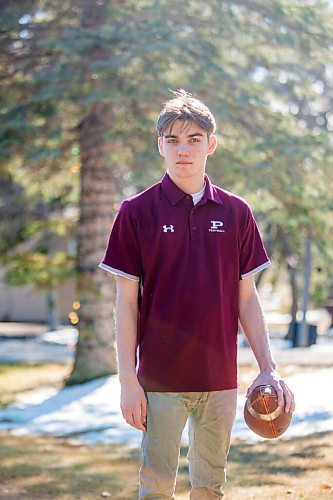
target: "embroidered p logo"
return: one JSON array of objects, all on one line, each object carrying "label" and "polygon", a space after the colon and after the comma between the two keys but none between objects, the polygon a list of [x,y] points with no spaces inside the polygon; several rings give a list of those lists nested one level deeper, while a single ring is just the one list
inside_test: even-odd
[{"label": "embroidered p logo", "polygon": [[219,228],[223,227],[223,222],[221,221],[211,221],[211,227],[210,229],[214,230],[221,229]]},{"label": "embroidered p logo", "polygon": [[168,225],[163,225],[163,232],[169,232],[167,231],[174,232],[174,227],[173,225],[167,226]]},{"label": "embroidered p logo", "polygon": [[211,223],[211,227],[209,229],[210,232],[225,232],[225,230],[221,228],[225,225],[224,224],[222,221],[210,221]]}]

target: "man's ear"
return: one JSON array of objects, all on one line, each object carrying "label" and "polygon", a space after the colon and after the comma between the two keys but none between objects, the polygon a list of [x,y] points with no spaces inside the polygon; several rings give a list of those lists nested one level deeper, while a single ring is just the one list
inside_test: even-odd
[{"label": "man's ear", "polygon": [[163,145],[163,137],[159,136],[158,139],[158,148],[159,152],[162,157],[165,157]]},{"label": "man's ear", "polygon": [[208,155],[212,155],[215,151],[217,146],[217,137],[213,134],[212,134],[209,139],[208,154]]}]

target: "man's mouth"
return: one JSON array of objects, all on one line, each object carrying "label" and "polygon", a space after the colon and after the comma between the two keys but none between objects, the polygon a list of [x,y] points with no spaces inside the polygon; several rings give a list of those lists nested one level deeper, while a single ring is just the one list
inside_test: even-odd
[{"label": "man's mouth", "polygon": [[179,161],[178,160],[177,165],[189,165],[193,162],[183,161]]}]

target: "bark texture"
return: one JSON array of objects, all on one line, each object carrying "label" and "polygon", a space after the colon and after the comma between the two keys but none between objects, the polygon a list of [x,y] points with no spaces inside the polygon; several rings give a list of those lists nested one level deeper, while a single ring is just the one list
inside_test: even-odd
[{"label": "bark texture", "polygon": [[291,320],[286,338],[292,340],[294,328],[297,321],[298,301],[299,301],[298,296],[297,273],[297,260],[293,254],[292,249],[287,234],[284,229],[281,225],[278,226],[278,232],[286,259],[289,276],[289,280],[291,289],[291,293],[292,299],[290,311],[291,316]]},{"label": "bark texture", "polygon": [[115,373],[117,369],[115,345],[115,330],[113,310],[115,301],[115,282],[111,275],[97,267],[103,256],[114,213],[114,186],[113,175],[108,154],[113,146],[105,143],[103,131],[111,125],[110,114],[106,113],[104,106],[98,102],[93,108],[90,113],[81,124],[79,133],[82,163],[81,176],[80,219],[78,233],[78,295],[81,305],[79,313],[79,338],[73,371],[67,383],[72,384],[83,382],[97,377]]}]

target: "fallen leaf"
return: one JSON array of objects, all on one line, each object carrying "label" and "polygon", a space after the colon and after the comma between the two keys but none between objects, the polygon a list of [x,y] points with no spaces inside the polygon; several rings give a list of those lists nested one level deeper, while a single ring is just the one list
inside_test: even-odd
[{"label": "fallen leaf", "polygon": [[332,489],[333,487],[331,484],[326,483],[322,483],[320,486],[320,489]]}]

